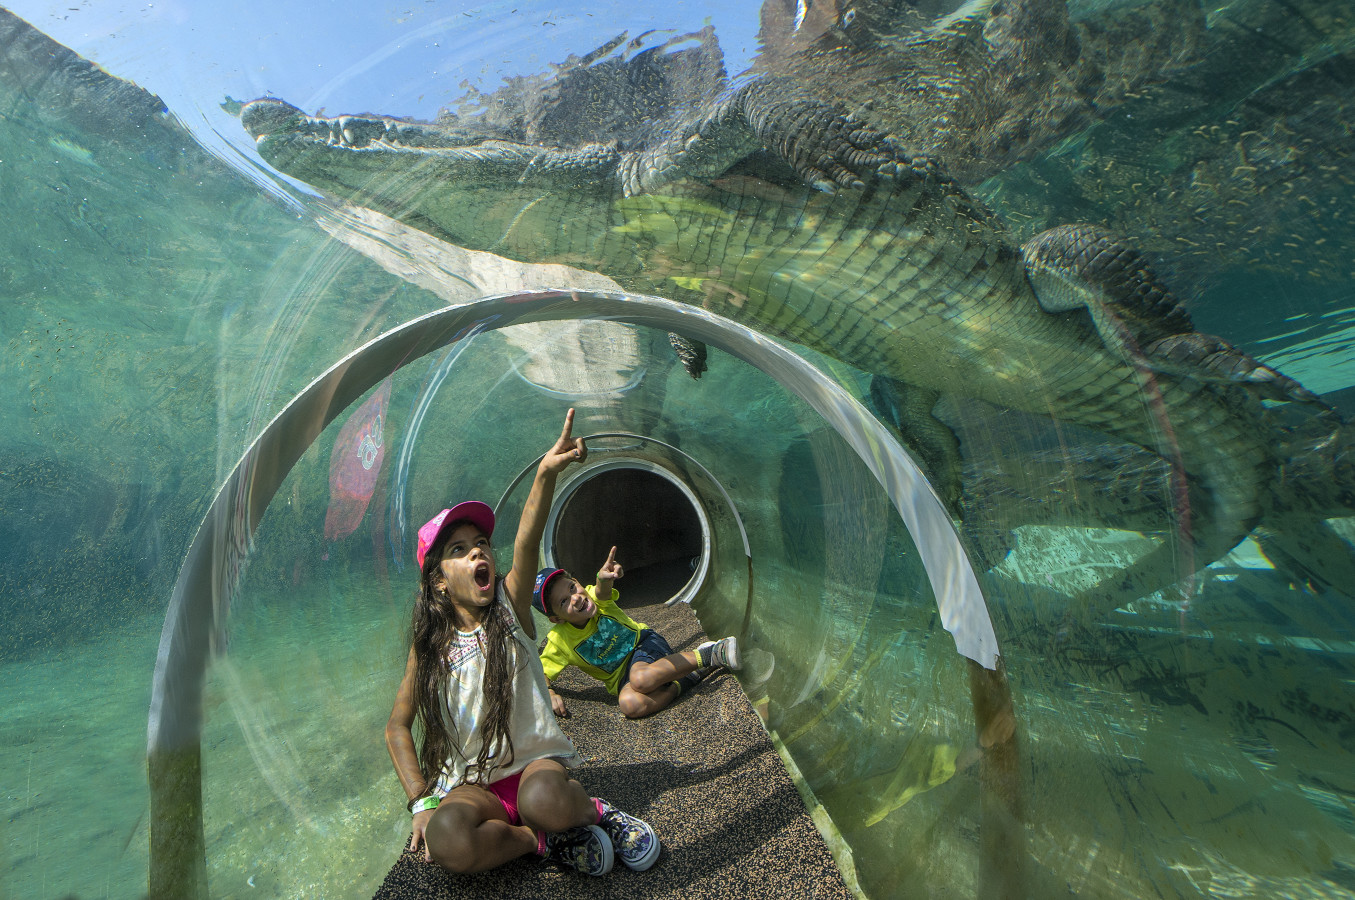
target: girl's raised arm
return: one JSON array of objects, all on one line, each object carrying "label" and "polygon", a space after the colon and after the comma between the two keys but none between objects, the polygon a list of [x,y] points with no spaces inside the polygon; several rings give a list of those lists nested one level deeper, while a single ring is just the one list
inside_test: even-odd
[{"label": "girl's raised arm", "polygon": [[518,618],[530,637],[535,639],[535,626],[531,614],[531,599],[534,581],[540,560],[539,549],[549,508],[552,501],[558,474],[569,465],[586,460],[587,450],[583,439],[571,437],[575,411],[571,408],[566,415],[561,435],[542,458],[524,507],[515,539],[513,565],[505,580],[505,586]]}]

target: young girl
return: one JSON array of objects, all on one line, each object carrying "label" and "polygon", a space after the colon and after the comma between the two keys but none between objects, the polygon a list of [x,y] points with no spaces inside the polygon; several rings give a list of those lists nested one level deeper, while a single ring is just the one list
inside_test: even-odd
[{"label": "young girl", "polygon": [[[568,411],[561,436],[542,459],[524,507],[514,545],[514,565],[506,577],[497,578],[491,539],[495,523],[492,509],[472,500],[442,511],[420,529],[416,557],[420,570],[420,589],[413,612],[411,649],[386,732],[387,746],[413,813],[411,851],[423,846],[425,858],[457,873],[482,872],[531,852],[588,874],[605,875],[618,855],[630,869],[646,870],[659,855],[659,842],[648,824],[592,797],[566,771],[580,762],[574,747],[555,722],[534,641],[536,628],[530,614],[533,581],[547,512],[560,470],[587,457],[583,440],[571,437],[574,410]],[[411,726],[417,718],[423,738],[417,750]]]}]

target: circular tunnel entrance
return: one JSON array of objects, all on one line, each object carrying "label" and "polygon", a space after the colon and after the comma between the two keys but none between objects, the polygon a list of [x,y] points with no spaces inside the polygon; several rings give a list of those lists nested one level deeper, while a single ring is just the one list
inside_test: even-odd
[{"label": "circular tunnel entrance", "polygon": [[709,568],[711,543],[709,522],[698,498],[668,470],[646,460],[610,460],[584,470],[560,489],[546,524],[546,562],[567,569],[583,582],[590,584],[612,545],[617,547],[617,561],[625,568],[624,583],[619,586],[627,602],[690,601],[700,587]]}]

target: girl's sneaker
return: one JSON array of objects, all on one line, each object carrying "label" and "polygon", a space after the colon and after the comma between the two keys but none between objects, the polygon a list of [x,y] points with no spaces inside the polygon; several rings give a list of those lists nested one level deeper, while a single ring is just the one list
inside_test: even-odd
[{"label": "girl's sneaker", "polygon": [[598,876],[607,874],[613,868],[614,858],[613,842],[607,832],[595,825],[572,828],[561,832],[544,833],[542,859],[591,875]]},{"label": "girl's sneaker", "polygon": [[723,666],[736,671],[742,668],[737,640],[736,636],[730,636],[718,641],[708,641],[701,644],[697,647],[696,652],[700,666]]},{"label": "girl's sneaker", "polygon": [[594,798],[601,814],[599,826],[608,836],[615,853],[627,867],[634,871],[645,871],[653,865],[660,853],[660,843],[651,826],[642,820],[621,811],[600,798]]}]

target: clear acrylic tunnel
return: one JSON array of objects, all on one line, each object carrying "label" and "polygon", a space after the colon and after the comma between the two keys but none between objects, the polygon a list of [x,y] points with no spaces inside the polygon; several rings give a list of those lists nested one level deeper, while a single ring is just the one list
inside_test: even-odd
[{"label": "clear acrylic tunnel", "polygon": [[[631,583],[689,602],[709,634],[739,634],[750,662],[737,677],[863,897],[975,897],[1010,875],[1033,897],[1355,897],[1355,622],[1350,430],[1355,308],[1351,301],[1350,24],[1339,2],[1240,0],[1152,31],[1182,43],[1183,64],[1140,90],[1075,107],[1094,117],[1047,147],[972,147],[956,179],[1007,224],[1011,246],[1054,224],[1089,219],[1134,233],[1189,304],[1196,325],[1305,384],[1331,408],[1266,400],[1264,455],[1274,466],[1250,535],[1212,560],[1195,560],[1187,524],[1208,519],[1169,458],[1048,414],[962,399],[970,370],[951,358],[936,416],[959,439],[962,496],[941,505],[900,445],[893,410],[867,371],[731,324],[692,298],[740,271],[734,250],[685,268],[654,254],[645,293],[591,273],[468,251],[359,205],[323,199],[257,158],[234,100],[284,91],[308,113],[368,110],[432,118],[463,75],[485,92],[629,33],[607,53],[636,57],[713,15],[731,77],[750,64],[763,8],[773,26],[788,6],[618,4],[605,15],[550,3],[401,11],[355,4],[343,18],[316,4],[72,6],[23,0],[0,14],[0,620],[0,897],[143,897],[164,822],[200,821],[202,841],[179,846],[217,896],[372,896],[409,830],[381,735],[404,661],[414,529],[449,501],[476,496],[515,518],[529,470],[572,406],[591,458],[560,484],[544,551],[552,561],[585,571],[614,543]],[[917,15],[1063,8],[1065,4],[798,4],[879,29],[878,5],[904,17],[884,49],[909,48]],[[831,246],[847,225],[874,222],[842,192],[812,196],[814,228],[794,250]],[[1063,23],[1088,42],[1124,33],[1108,26],[1166,5],[1083,3]],[[831,71],[827,87],[875,86],[882,100],[907,99],[879,66]],[[804,186],[737,172],[721,185],[765,204]],[[1168,561],[1154,590],[1117,589],[1116,575],[1156,549]],[[708,344],[708,370],[694,380],[672,352],[670,330]],[[183,781],[158,795],[160,751]],[[158,802],[201,783],[198,809]],[[580,520],[607,524],[587,542],[565,537]],[[1145,375],[1140,413],[1154,415],[1153,372]],[[1018,382],[1008,400],[1043,396],[1044,385]],[[635,234],[655,221],[636,204]]]},{"label": "clear acrylic tunnel", "polygon": [[[964,831],[982,825],[976,779],[968,816],[928,821],[926,794],[980,761],[976,734],[991,722],[993,696],[1011,716],[993,631],[978,583],[949,518],[914,462],[844,386],[795,353],[717,317],[656,298],[578,290],[521,293],[480,300],[418,318],[360,348],[310,385],[264,429],[217,496],[179,574],[161,642],[152,705],[152,808],[170,813],[176,801],[155,792],[183,771],[171,762],[195,742],[193,683],[212,648],[206,707],[224,698],[236,721],[206,721],[201,744],[206,819],[208,874],[214,887],[237,877],[217,867],[225,834],[261,837],[297,884],[345,877],[329,870],[335,856],[380,870],[388,762],[370,754],[325,754],[326,745],[361,744],[403,658],[413,522],[460,498],[485,497],[511,522],[523,499],[522,483],[567,407],[576,409],[575,433],[591,438],[588,462],[562,479],[547,524],[543,556],[548,563],[588,571],[616,545],[630,593],[690,603],[708,632],[739,634],[746,658],[740,680],[830,834],[839,863],[862,881],[891,876],[852,857],[908,844],[914,874],[954,882],[957,852],[977,877],[979,848],[964,849]],[[697,382],[675,361],[665,328],[709,342],[708,372]],[[152,836],[152,872],[186,858],[162,816]],[[722,385],[719,404],[699,396],[713,378]],[[324,824],[333,815],[366,823],[355,829]]]}]

